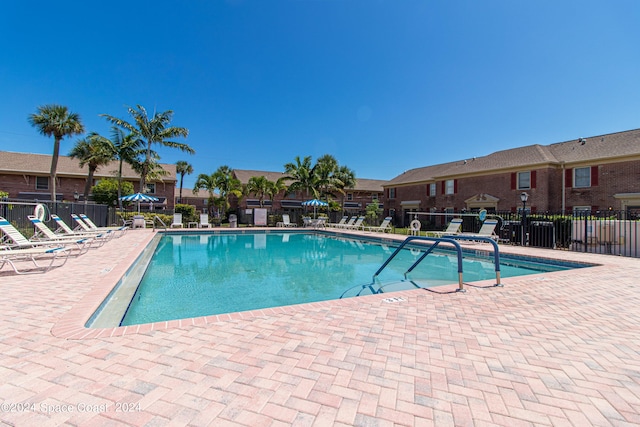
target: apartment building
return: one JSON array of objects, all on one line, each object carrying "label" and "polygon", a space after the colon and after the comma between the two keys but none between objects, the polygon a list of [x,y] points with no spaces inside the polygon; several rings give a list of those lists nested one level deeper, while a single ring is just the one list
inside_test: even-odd
[{"label": "apartment building", "polygon": [[[0,190],[8,192],[11,199],[51,201],[50,186],[50,178],[51,156],[49,155],[0,151]],[[88,170],[87,166],[80,168],[78,160],[67,156],[59,156],[56,175],[56,201],[82,201]],[[160,164],[168,174],[160,179],[153,180],[147,184],[146,193],[159,198],[159,202],[155,203],[155,208],[174,209],[174,190],[176,183],[176,169],[174,164]],[[114,161],[105,166],[98,167],[94,175],[92,185],[96,184],[100,179],[116,177],[119,163]],[[139,184],[140,176],[127,164],[123,164],[123,179],[132,183],[136,192],[140,191]]]},{"label": "apartment building", "polygon": [[531,211],[622,210],[640,208],[640,129],[576,139],[547,145],[533,145],[495,152],[482,157],[474,157],[443,164],[428,166],[407,171],[384,184],[386,200],[384,209],[401,222],[406,221],[408,212],[471,212],[486,208],[489,212],[502,211],[516,211],[522,208],[521,193],[526,192],[529,197],[526,208]]}]

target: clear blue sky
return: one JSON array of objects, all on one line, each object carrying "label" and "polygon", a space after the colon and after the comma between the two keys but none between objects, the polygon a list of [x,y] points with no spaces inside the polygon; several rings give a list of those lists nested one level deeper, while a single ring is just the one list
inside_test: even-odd
[{"label": "clear blue sky", "polygon": [[[184,183],[191,188],[198,173],[213,173],[221,164],[240,169],[279,171],[296,156],[331,154],[362,178],[390,179],[411,168],[489,154],[493,151],[536,143],[546,144],[640,127],[640,0],[538,0],[230,0],[42,1],[4,2],[0,30],[0,150],[51,154],[53,142],[28,125],[26,117],[43,104],[59,103],[80,114],[87,130],[109,135],[109,124],[97,115],[105,113],[127,119],[126,106],[144,105],[149,111],[174,110],[173,124],[191,130],[186,141],[198,152],[193,156],[174,150],[159,150],[165,164],[187,159],[196,170]],[[61,152],[67,154],[77,139],[63,140]]]}]

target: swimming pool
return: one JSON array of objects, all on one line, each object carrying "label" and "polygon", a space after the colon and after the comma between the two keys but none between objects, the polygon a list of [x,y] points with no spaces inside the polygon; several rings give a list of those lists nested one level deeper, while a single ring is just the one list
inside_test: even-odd
[{"label": "swimming pool", "polygon": [[[94,323],[95,319],[106,312],[122,326],[251,310],[272,307],[337,299],[348,289],[370,283],[373,275],[399,243],[363,240],[341,237],[332,233],[288,231],[282,232],[263,232],[248,233],[169,233],[156,236],[154,247],[150,247],[132,269],[140,272],[132,274],[133,280],[125,280],[118,286],[130,289],[129,297],[111,297],[92,318],[87,326],[104,326],[102,322]],[[426,287],[458,282],[457,260],[447,251],[433,252],[411,273],[411,277]],[[515,260],[502,256],[500,275],[504,278],[579,267],[531,260]],[[492,258],[469,254],[465,255],[464,272],[465,283],[496,278]],[[400,253],[378,278],[383,283],[398,281],[406,270],[422,253],[417,245]],[[121,307],[114,311],[112,299]]]}]

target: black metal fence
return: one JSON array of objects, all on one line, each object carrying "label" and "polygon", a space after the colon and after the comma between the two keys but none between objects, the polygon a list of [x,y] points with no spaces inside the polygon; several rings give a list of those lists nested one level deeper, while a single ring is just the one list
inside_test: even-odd
[{"label": "black metal fence", "polygon": [[[640,208],[621,211],[578,211],[570,213],[527,213],[523,215],[519,212],[501,212],[489,213],[487,217],[497,219],[498,223],[495,232],[501,243],[584,252],[619,255],[630,257],[640,257]],[[477,233],[482,224],[477,215],[469,214],[423,214],[418,215],[423,230],[442,230],[453,217],[461,216],[463,220],[462,232]],[[416,213],[407,213],[412,220]]]},{"label": "black metal fence", "polygon": [[[495,218],[499,221],[495,231],[500,243],[554,249],[617,255],[629,257],[640,257],[640,209],[631,209],[623,211],[578,211],[571,213],[527,213],[523,216],[520,212],[496,212],[487,214],[489,218]],[[106,205],[62,202],[34,202],[3,200],[0,204],[0,215],[19,228],[26,230],[32,228],[27,216],[44,209],[44,221],[51,227],[56,227],[50,216],[51,212],[56,214],[73,227],[72,213],[85,213],[99,226],[118,224],[120,221],[115,208]],[[407,225],[416,217],[422,222],[422,230],[443,230],[451,219],[459,216],[463,218],[462,232],[477,233],[482,224],[477,215],[456,213],[446,214],[440,213],[436,214],[407,212],[407,218],[402,218]],[[302,217],[313,214],[313,211],[295,210],[267,210],[267,226],[275,226],[281,219],[283,213],[289,214],[291,222],[302,224]],[[239,224],[253,224],[253,211],[249,209],[235,212]],[[328,222],[337,222],[343,214],[339,212],[330,212]],[[173,211],[159,211],[155,213],[173,214]]]},{"label": "black metal fence", "polygon": [[28,214],[38,216],[39,213],[43,213],[43,222],[53,229],[57,228],[54,221],[51,219],[50,214],[56,214],[72,228],[75,228],[75,224],[70,214],[86,214],[97,226],[105,226],[119,223],[115,213],[117,209],[104,205],[88,203],[50,202],[36,202],[4,200],[0,202],[0,215],[10,222],[20,230],[27,230],[33,227],[28,218]]}]

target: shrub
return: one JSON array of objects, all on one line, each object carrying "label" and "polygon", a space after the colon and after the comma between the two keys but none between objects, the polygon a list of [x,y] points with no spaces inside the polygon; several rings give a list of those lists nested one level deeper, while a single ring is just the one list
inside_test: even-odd
[{"label": "shrub", "polygon": [[367,205],[366,210],[365,219],[366,217],[366,224],[372,226],[376,225],[377,222],[379,218],[381,211],[379,207],[378,203],[371,203]]},{"label": "shrub", "polygon": [[[105,204],[111,206],[118,200],[118,180],[111,178],[107,178],[99,181],[92,189],[92,193],[94,201],[99,204]],[[126,181],[122,181],[121,186],[121,195],[127,195],[134,193],[133,183]]]},{"label": "shrub", "polygon": [[199,218],[197,217],[196,212],[195,206],[190,205],[186,204],[175,204],[175,213],[181,213],[183,218],[183,223],[194,222],[198,222]]}]

